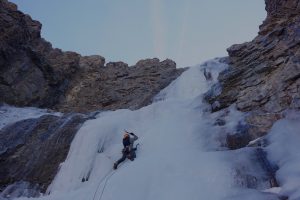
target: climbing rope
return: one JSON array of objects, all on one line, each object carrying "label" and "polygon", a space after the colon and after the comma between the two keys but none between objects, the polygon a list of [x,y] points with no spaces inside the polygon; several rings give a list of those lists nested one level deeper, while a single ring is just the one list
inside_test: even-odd
[{"label": "climbing rope", "polygon": [[115,172],[115,171],[111,173],[110,176],[109,175],[105,181],[101,194],[99,200],[101,200],[106,186],[108,181]]},{"label": "climbing rope", "polygon": [[[111,169],[101,180],[98,184],[97,188],[93,196],[93,200],[95,200],[96,194],[97,194],[101,184],[108,176],[110,179],[111,176],[114,172],[113,173]],[[103,188],[101,195],[101,197],[104,190]],[[105,183],[105,185],[107,181],[106,179]]]},{"label": "climbing rope", "polygon": [[[98,200],[101,200],[106,186],[108,181],[116,171],[110,170],[101,180],[98,184],[98,185],[93,197],[93,200],[95,200],[96,194],[97,194],[101,184],[105,179],[104,185],[99,198]],[[135,148],[138,148],[136,147],[140,144],[138,143]],[[120,164],[120,165],[121,166],[123,163]],[[109,156],[108,158],[110,159]]]}]

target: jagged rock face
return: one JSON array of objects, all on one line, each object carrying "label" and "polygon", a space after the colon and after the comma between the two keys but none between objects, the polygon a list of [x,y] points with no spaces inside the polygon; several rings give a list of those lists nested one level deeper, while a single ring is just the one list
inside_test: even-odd
[{"label": "jagged rock face", "polygon": [[135,65],[130,67],[125,63],[121,62],[112,62],[101,68],[97,67],[81,68],[80,70],[70,84],[69,88],[66,92],[66,98],[55,107],[62,111],[66,111],[73,110],[79,112],[90,111],[98,109],[108,109],[113,110],[122,108],[137,109],[150,103],[153,96],[179,76],[183,70],[177,70],[175,62],[167,60],[161,62],[157,59],[147,59],[139,62]]},{"label": "jagged rock face", "polygon": [[228,50],[230,68],[220,74],[219,79],[222,86],[222,91],[220,95],[214,96],[207,95],[206,100],[212,104],[217,101],[219,106],[214,108],[215,111],[227,107],[233,103],[236,103],[238,109],[242,111],[253,113],[246,119],[250,125],[251,140],[265,134],[276,120],[280,119],[280,113],[286,109],[300,109],[300,9],[300,0],[266,0],[266,9],[268,13],[266,20],[260,27],[259,35],[253,41],[231,46]]},{"label": "jagged rock face", "polygon": [[62,111],[74,111],[85,112],[99,109],[138,108],[150,102],[150,99],[160,90],[181,74],[182,70],[176,70],[176,64],[172,61],[168,60],[161,62],[157,59],[149,59],[138,62],[134,67],[129,67],[123,62],[109,63],[105,66],[105,59],[100,56],[82,56],[74,52],[64,52],[59,49],[53,49],[50,43],[41,38],[40,34],[42,25],[37,21],[32,20],[30,16],[18,11],[16,5],[10,3],[6,0],[0,1],[0,97],[0,102],[4,102],[12,105],[23,106],[33,106],[60,109]]},{"label": "jagged rock face", "polygon": [[76,71],[79,58],[78,54],[70,52],[63,53],[61,50],[52,48],[50,43],[47,42],[40,37],[41,24],[37,21],[32,20],[29,15],[25,15],[19,11],[15,5],[4,0],[0,1],[0,39],[1,43],[0,50],[0,101],[19,106],[29,105],[43,107],[50,107],[56,103],[61,95],[67,87],[66,83],[70,76]]},{"label": "jagged rock face", "polygon": [[53,179],[57,172],[59,164],[65,160],[72,140],[80,126],[86,119],[85,115],[75,114],[69,114],[61,117],[50,115],[45,115],[37,119],[28,119],[17,122],[0,130],[0,191],[1,193],[6,186],[19,182],[26,182],[30,184],[28,187],[39,189],[41,193],[44,192]]},{"label": "jagged rock face", "polygon": [[266,10],[269,18],[270,17],[287,17],[292,15],[299,14],[300,8],[300,1],[298,0],[266,0]]}]

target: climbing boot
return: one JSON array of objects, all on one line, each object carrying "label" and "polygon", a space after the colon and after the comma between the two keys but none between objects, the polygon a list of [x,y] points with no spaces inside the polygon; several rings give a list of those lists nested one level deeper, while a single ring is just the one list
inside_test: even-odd
[{"label": "climbing boot", "polygon": [[113,168],[115,171],[117,168],[117,163],[114,163]]}]

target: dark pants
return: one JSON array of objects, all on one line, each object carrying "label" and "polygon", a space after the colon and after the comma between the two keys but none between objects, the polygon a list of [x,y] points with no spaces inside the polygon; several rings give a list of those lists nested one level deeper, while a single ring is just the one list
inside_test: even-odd
[{"label": "dark pants", "polygon": [[127,158],[131,160],[132,161],[136,158],[136,154],[135,152],[137,148],[133,148],[132,150],[128,152],[124,151],[121,158],[115,163],[116,165],[117,166]]}]

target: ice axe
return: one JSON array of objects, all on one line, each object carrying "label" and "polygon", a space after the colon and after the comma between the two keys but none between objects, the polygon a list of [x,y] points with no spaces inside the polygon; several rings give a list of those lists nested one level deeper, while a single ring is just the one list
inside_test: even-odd
[{"label": "ice axe", "polygon": [[129,134],[133,133],[132,132],[128,132],[125,128],[124,131],[125,132]]}]

